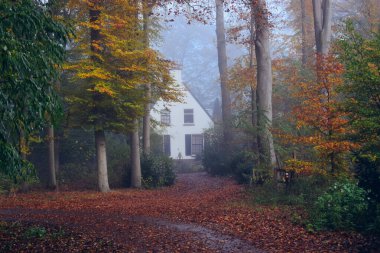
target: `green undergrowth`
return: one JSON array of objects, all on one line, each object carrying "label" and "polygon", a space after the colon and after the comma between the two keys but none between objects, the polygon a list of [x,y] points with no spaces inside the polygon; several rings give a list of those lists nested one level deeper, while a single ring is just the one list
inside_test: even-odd
[{"label": "green undergrowth", "polygon": [[89,236],[84,233],[78,233],[64,229],[59,226],[48,224],[40,224],[25,222],[8,222],[0,221],[0,252],[116,252],[121,251],[120,246],[115,245],[112,241],[102,238],[94,238]]}]

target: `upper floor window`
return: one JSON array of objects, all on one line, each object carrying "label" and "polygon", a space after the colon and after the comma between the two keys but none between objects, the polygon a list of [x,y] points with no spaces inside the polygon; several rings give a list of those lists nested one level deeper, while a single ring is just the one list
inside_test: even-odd
[{"label": "upper floor window", "polygon": [[187,124],[193,124],[194,122],[194,113],[193,109],[184,109],[184,123]]},{"label": "upper floor window", "polygon": [[161,124],[166,125],[170,125],[170,111],[166,109],[165,110],[161,110]]}]

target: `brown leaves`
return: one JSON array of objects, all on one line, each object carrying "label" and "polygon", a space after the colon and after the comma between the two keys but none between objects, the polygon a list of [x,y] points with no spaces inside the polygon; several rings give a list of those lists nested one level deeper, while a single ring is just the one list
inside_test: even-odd
[{"label": "brown leaves", "polygon": [[[20,194],[17,198],[10,198],[0,197],[0,220],[10,219],[25,221],[33,220],[39,224],[57,225],[62,226],[64,230],[69,229],[81,235],[80,240],[90,243],[94,242],[94,238],[101,238],[105,242],[115,242],[111,247],[108,243],[103,250],[98,251],[107,251],[113,247],[131,252],[141,251],[148,252],[255,252],[260,249],[270,252],[334,252],[357,251],[360,245],[365,245],[366,241],[362,236],[352,233],[322,233],[310,234],[302,226],[294,225],[291,221],[292,213],[298,211],[287,207],[273,208],[264,206],[254,207],[247,205],[243,188],[224,178],[212,178],[203,173],[180,175],[177,184],[172,187],[155,190],[120,190],[105,194],[94,192],[77,192]],[[48,243],[60,243],[53,240]]]}]

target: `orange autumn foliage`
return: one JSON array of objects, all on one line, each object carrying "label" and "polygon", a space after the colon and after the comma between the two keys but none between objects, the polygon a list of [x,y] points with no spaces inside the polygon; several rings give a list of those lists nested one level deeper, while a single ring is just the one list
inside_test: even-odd
[{"label": "orange autumn foliage", "polygon": [[[294,144],[298,144],[312,147],[318,156],[318,160],[314,162],[314,168],[318,168],[332,171],[341,170],[345,168],[344,159],[344,155],[353,149],[358,147],[358,144],[345,140],[344,135],[349,134],[348,123],[348,113],[340,110],[340,98],[338,90],[343,84],[342,74],[344,73],[344,68],[332,55],[324,56],[317,55],[316,66],[312,67],[313,78],[308,80],[300,80],[295,83],[293,89],[293,97],[299,101],[298,105],[293,108],[292,114],[297,130],[304,130],[301,135],[281,135],[282,138]],[[288,160],[288,168],[297,170],[292,162]]]}]

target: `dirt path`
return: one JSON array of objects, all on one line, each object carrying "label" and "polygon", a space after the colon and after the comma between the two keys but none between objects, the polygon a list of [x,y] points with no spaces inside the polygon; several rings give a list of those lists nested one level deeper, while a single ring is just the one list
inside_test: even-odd
[{"label": "dirt path", "polygon": [[[367,242],[362,236],[352,233],[335,233],[329,232],[309,234],[302,226],[291,223],[292,211],[282,207],[278,208],[265,207],[253,208],[241,203],[244,198],[244,192],[241,186],[235,184],[231,179],[210,177],[204,173],[180,174],[175,186],[156,190],[138,190],[132,189],[118,190],[105,194],[94,192],[33,193],[19,195],[15,198],[0,197],[0,221],[22,221],[45,225],[61,226],[65,229],[84,234],[89,238],[104,238],[120,245],[121,252],[259,252],[360,252],[367,246]],[[67,252],[66,248],[57,251]]]}]

